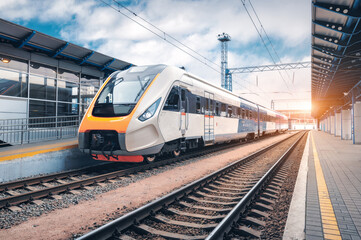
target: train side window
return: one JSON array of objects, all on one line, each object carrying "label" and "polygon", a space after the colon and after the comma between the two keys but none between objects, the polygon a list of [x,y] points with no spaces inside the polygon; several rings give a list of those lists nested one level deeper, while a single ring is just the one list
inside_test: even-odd
[{"label": "train side window", "polygon": [[237,117],[239,118],[243,117],[241,115],[241,108],[237,107]]},{"label": "train side window", "polygon": [[222,103],[221,106],[221,115],[222,117],[226,117],[226,105]]},{"label": "train side window", "polygon": [[178,87],[176,86],[174,86],[171,90],[169,94],[167,99],[163,108],[163,110],[175,111],[179,111],[179,96]]},{"label": "train side window", "polygon": [[219,104],[220,103],[216,102],[215,114],[216,116],[220,116],[220,113]]},{"label": "train side window", "polygon": [[252,119],[252,110],[249,111],[248,119]]},{"label": "train side window", "polygon": [[185,89],[181,89],[181,100],[184,101],[185,101],[186,97],[185,96]]},{"label": "train side window", "polygon": [[214,100],[210,100],[210,110],[213,114],[214,112]]},{"label": "train side window", "polygon": [[232,106],[228,106],[227,117],[232,117]]},{"label": "train side window", "polygon": [[237,118],[237,107],[233,106],[232,107],[232,118]]},{"label": "train side window", "polygon": [[196,97],[196,113],[199,113],[197,114],[201,113],[201,102],[200,97]]}]

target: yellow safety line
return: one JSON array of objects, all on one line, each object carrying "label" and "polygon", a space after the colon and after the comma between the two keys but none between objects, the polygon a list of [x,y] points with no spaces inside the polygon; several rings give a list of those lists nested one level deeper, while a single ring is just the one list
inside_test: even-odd
[{"label": "yellow safety line", "polygon": [[[75,148],[79,145],[75,144],[70,144],[72,145],[67,145],[59,147],[49,148],[36,151],[30,151],[33,149],[29,149],[29,152],[26,152],[18,154],[11,155],[0,157],[0,162],[3,161],[16,159],[20,158],[33,156],[42,153],[44,153],[58,151],[68,149]],[[33,148],[36,149],[37,149],[37,147]]]},{"label": "yellow safety line", "polygon": [[337,222],[329,195],[323,172],[318,155],[313,136],[311,133],[312,138],[312,142],[314,159],[316,175],[318,191],[318,195],[319,199],[321,214],[324,239],[330,239],[335,240],[342,239],[340,233]]}]

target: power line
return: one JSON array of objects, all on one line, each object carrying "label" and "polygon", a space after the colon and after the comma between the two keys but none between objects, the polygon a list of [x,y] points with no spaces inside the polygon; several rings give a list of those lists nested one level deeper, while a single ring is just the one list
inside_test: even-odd
[{"label": "power line", "polygon": [[[274,58],[268,48],[261,33],[260,32],[253,19],[246,6],[245,1],[246,0],[241,0],[242,3],[250,19],[258,34],[269,55],[275,65],[276,63],[276,62]],[[287,83],[280,72],[278,70],[278,72],[286,86],[289,91],[291,92],[289,87]]]},{"label": "power line", "polygon": [[[138,14],[131,10],[121,3],[115,0],[111,0],[118,5],[118,8],[117,8],[111,4],[110,4],[104,0],[98,0],[119,13],[130,20],[134,22],[138,25],[142,27],[150,32],[168,43],[174,47],[175,47],[191,57],[205,65],[218,73],[222,73],[219,70],[207,64],[207,61],[212,64],[220,68],[220,66],[209,59],[200,54],[196,51],[181,42],[175,38],[159,28],[145,19],[139,16]],[[121,11],[120,12],[120,8],[123,8],[134,16],[137,17],[149,25],[153,28],[160,32],[161,33],[159,33],[136,20]],[[192,52],[193,52],[199,56],[200,57],[197,57],[182,48],[178,46],[174,43],[168,40],[168,38],[179,44]],[[251,92],[252,92],[252,90],[236,82],[236,84],[242,87]],[[262,92],[263,90],[257,86]],[[268,95],[265,93],[264,91],[265,95]],[[257,94],[257,95],[261,97],[261,96]],[[201,57],[202,59],[198,58]]]},{"label": "power line", "polygon": [[[179,41],[170,35],[160,29],[154,25],[142,18],[125,6],[117,1],[113,0],[117,5],[118,3],[118,8],[115,7],[104,0],[98,0],[100,1],[109,7],[121,14],[125,17],[134,22],[145,29],[162,39],[174,47],[175,47],[193,58],[217,72],[219,73],[221,72],[217,69],[211,66],[206,62],[207,61],[210,63],[219,67],[221,67],[220,66],[197,52]],[[124,13],[120,11],[120,7],[123,8],[132,14],[148,24],[157,30],[161,32],[161,34],[153,30]],[[206,61],[204,61],[198,57],[190,53],[182,48],[178,46],[174,43],[168,40],[167,37],[171,39],[186,48],[195,53]]]},{"label": "power line", "polygon": [[140,16],[128,8],[123,4],[116,0],[113,0],[113,3],[114,2],[132,14],[153,27],[159,31],[163,33],[165,39],[167,37],[173,40],[189,50],[194,53],[201,57],[205,60],[214,65],[218,67],[222,67],[221,66],[204,56],[199,53],[193,49],[183,43],[172,36],[168,34],[161,29],[156,26],[150,22]]},{"label": "power line", "polygon": [[[251,0],[249,0],[250,5],[258,21],[266,36],[266,37],[270,44],[272,48],[280,63],[282,64],[281,58],[279,56],[274,46],[265,29],[252,3]],[[291,78],[286,70],[286,73],[289,79],[291,79]]]}]

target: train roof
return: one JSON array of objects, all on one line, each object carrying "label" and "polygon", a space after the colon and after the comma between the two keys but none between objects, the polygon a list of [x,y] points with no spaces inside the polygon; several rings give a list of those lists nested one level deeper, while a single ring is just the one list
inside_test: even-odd
[{"label": "train roof", "polygon": [[[130,69],[133,68],[142,68],[146,67],[159,68],[161,73],[163,71],[167,68],[172,68],[176,69],[181,73],[189,77],[197,80],[212,87],[217,89],[227,94],[240,99],[243,101],[247,102],[248,104],[252,104],[257,106],[263,109],[274,113],[280,115],[285,116],[284,114],[270,109],[261,105],[244,98],[230,91],[213,84],[200,77],[189,72],[182,68],[164,64],[159,64],[155,65],[139,66],[135,66],[131,67],[128,71],[132,71]],[[161,68],[164,67],[163,69]]]}]

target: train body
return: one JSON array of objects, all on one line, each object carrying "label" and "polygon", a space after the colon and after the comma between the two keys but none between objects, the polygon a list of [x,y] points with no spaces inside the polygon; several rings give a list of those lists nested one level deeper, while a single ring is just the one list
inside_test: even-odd
[{"label": "train body", "polygon": [[115,72],[107,79],[94,98],[82,120],[78,137],[80,150],[91,155],[95,159],[101,160],[131,162],[152,161],[158,155],[170,153],[176,156],[182,151],[234,140],[249,139],[266,134],[286,131],[288,127],[288,121],[286,116],[246,100],[226,90],[211,84],[179,68],[165,65],[157,65],[153,66],[136,66],[124,71]]}]

